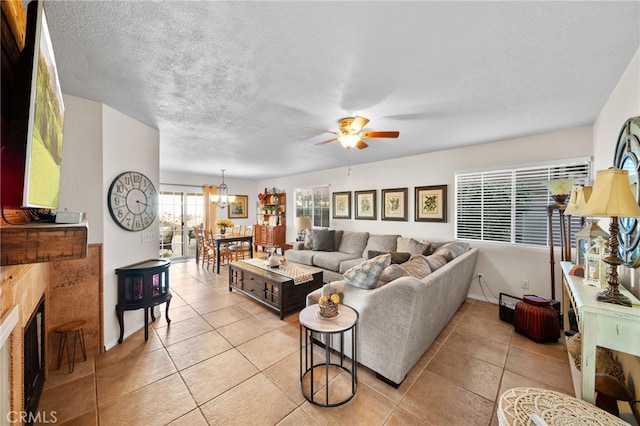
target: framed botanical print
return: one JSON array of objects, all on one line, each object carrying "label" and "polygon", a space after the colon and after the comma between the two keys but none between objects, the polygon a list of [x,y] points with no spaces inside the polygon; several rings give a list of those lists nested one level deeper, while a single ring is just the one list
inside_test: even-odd
[{"label": "framed botanical print", "polygon": [[424,186],[415,188],[415,222],[446,222],[447,192],[447,185],[440,185],[436,186]]},{"label": "framed botanical print", "polygon": [[377,220],[376,190],[367,190],[365,191],[355,191],[355,197],[354,201],[355,207],[355,220]]},{"label": "framed botanical print", "polygon": [[229,207],[228,216],[229,219],[236,218],[248,218],[248,208],[247,210],[248,202],[248,195],[235,195],[235,201],[229,203]]},{"label": "framed botanical print", "polygon": [[395,189],[382,189],[381,205],[382,209],[381,219],[391,221],[408,221],[408,216],[407,212],[408,208],[408,188],[397,188]]},{"label": "framed botanical print", "polygon": [[351,190],[346,192],[333,192],[333,219],[351,219]]}]

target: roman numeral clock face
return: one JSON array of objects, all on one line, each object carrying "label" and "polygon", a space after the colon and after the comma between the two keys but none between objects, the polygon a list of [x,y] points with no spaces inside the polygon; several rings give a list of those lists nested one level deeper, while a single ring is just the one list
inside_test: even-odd
[{"label": "roman numeral clock face", "polygon": [[139,172],[129,171],[123,173],[116,177],[109,188],[108,197],[108,205],[109,211],[114,221],[122,228],[129,231],[138,231],[143,230],[150,226],[155,219],[157,211],[157,193],[152,181]]}]

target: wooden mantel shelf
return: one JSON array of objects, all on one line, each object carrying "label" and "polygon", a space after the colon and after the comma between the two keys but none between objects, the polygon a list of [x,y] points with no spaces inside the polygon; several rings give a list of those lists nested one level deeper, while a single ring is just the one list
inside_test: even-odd
[{"label": "wooden mantel shelf", "polygon": [[88,240],[88,224],[84,222],[79,224],[36,224],[0,225],[0,266],[46,262],[85,258],[87,254]]}]

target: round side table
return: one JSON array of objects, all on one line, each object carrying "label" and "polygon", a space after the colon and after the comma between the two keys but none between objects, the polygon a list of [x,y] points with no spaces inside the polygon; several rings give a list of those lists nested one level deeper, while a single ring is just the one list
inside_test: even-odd
[{"label": "round side table", "polygon": [[[318,313],[319,309],[318,305],[314,304],[307,307],[301,311],[299,316],[300,330],[300,377],[302,394],[310,402],[321,407],[332,407],[341,405],[352,399],[356,392],[357,382],[357,327],[358,313],[352,307],[340,304],[338,317],[329,319],[321,318]],[[339,375],[343,373],[347,375],[351,382],[351,393],[340,392],[340,388],[334,392],[330,392],[330,387],[339,388],[330,379],[330,372],[335,372]],[[314,364],[314,343],[320,347],[324,347],[324,360]],[[345,333],[350,340],[352,363],[345,363]],[[330,361],[333,350],[339,361],[334,362]],[[338,376],[331,375],[333,381]]]}]

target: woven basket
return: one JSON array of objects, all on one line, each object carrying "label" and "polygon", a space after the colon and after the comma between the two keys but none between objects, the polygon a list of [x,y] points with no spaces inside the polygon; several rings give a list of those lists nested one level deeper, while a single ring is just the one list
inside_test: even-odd
[{"label": "woven basket", "polygon": [[338,304],[330,303],[332,304],[324,304],[326,305],[320,304],[319,307],[319,312],[320,316],[327,318],[332,318],[337,316],[339,312],[338,311]]}]

